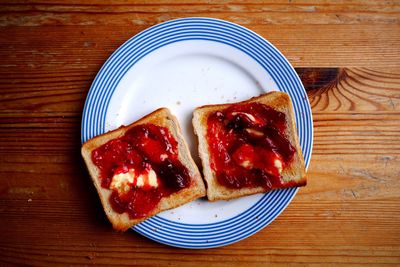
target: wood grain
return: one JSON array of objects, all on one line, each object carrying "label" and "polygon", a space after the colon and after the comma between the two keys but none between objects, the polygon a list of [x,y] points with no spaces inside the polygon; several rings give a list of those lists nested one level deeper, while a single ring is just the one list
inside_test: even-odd
[{"label": "wood grain", "polygon": [[[134,265],[163,266],[167,265],[198,266],[204,263],[211,266],[230,266],[234,265],[275,266],[400,265],[400,23],[400,1],[394,1],[274,1],[222,1],[218,3],[197,0],[172,2],[167,0],[147,1],[68,1],[50,0],[30,1],[0,1],[0,229],[0,265]],[[118,46],[140,31],[159,22],[186,16],[210,16],[229,20],[250,28],[272,42],[296,68],[307,90],[313,114],[314,128],[313,154],[308,173],[308,185],[301,189],[287,209],[270,225],[255,235],[230,246],[208,250],[192,250],[178,249],[158,244],[131,231],[123,234],[114,232],[107,220],[80,156],[80,127],[83,105],[91,83],[103,63]]]}]

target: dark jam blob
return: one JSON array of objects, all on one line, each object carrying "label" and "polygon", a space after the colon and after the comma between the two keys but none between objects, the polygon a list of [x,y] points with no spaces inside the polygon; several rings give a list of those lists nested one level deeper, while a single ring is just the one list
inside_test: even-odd
[{"label": "dark jam blob", "polygon": [[226,128],[235,130],[240,131],[241,131],[246,128],[253,126],[254,122],[247,116],[242,113],[239,113],[231,117],[233,118],[227,122],[226,127]]},{"label": "dark jam blob", "polygon": [[151,124],[144,124],[129,129],[123,136],[109,141],[92,152],[92,161],[100,169],[101,187],[109,189],[114,175],[121,173],[126,173],[133,168],[135,175],[146,174],[152,168],[156,174],[158,179],[158,187],[154,188],[150,186],[138,187],[132,184],[129,191],[121,193],[116,190],[113,190],[109,200],[113,209],[118,213],[122,213],[127,212],[132,219],[145,217],[156,207],[162,197],[166,197],[185,188],[190,186],[191,180],[188,169],[182,165],[178,158],[178,144],[167,128],[161,127]]},{"label": "dark jam blob", "polygon": [[286,120],[285,114],[265,105],[257,103],[252,103],[243,105],[234,105],[222,111],[215,112],[210,115],[207,122],[208,126],[207,139],[210,146],[211,154],[211,167],[216,173],[218,183],[230,188],[256,187],[260,186],[270,189],[278,187],[281,185],[280,173],[294,157],[295,150],[285,136]]},{"label": "dark jam blob", "polygon": [[221,184],[229,188],[239,189],[246,187],[256,187],[260,186],[268,189],[272,189],[277,187],[281,185],[280,181],[276,177],[265,171],[261,169],[254,169],[247,171],[240,169],[233,171],[229,170],[220,172],[217,173],[217,181]]},{"label": "dark jam blob", "polygon": [[230,188],[234,188],[237,189],[245,187],[248,185],[248,176],[244,176],[240,171],[235,171],[227,170],[225,171],[217,172],[217,180],[219,183],[224,185]]},{"label": "dark jam blob", "polygon": [[163,187],[172,193],[177,189],[181,189],[185,188],[189,186],[191,181],[189,173],[186,167],[185,167],[179,162],[174,164],[169,158],[161,163],[158,167],[157,171],[162,178],[163,176]]},{"label": "dark jam blob", "polygon": [[267,172],[261,169],[255,169],[253,172],[255,179],[255,184],[258,186],[262,186],[265,188],[272,189],[275,187],[280,185],[280,184],[277,179],[274,178],[276,177]]},{"label": "dark jam blob", "polygon": [[272,127],[265,127],[264,131],[266,137],[260,141],[264,141],[264,143],[274,151],[280,154],[283,158],[285,162],[290,162],[292,159],[294,155],[295,151],[295,149],[286,138],[283,133],[279,132],[278,130]]}]

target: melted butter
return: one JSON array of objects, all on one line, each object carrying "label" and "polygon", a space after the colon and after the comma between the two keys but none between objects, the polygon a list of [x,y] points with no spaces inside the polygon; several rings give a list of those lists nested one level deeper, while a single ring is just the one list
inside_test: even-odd
[{"label": "melted butter", "polygon": [[128,172],[124,173],[120,173],[113,176],[112,181],[110,185],[110,189],[116,190],[120,193],[125,193],[129,191],[132,187],[141,188],[157,188],[159,184],[157,176],[153,169],[148,170],[140,175],[136,175],[135,171],[131,168]]}]

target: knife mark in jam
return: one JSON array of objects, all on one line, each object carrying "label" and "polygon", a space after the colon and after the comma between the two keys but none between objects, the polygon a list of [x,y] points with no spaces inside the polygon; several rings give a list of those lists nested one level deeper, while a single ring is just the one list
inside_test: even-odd
[{"label": "knife mark in jam", "polygon": [[112,190],[109,200],[113,209],[120,214],[126,211],[131,219],[143,218],[149,214],[157,205],[161,199],[190,186],[191,180],[188,169],[182,165],[178,158],[178,143],[167,128],[158,126],[151,124],[142,124],[144,125],[135,126],[128,130],[123,136],[109,141],[103,145],[92,151],[92,160],[100,171],[101,187]]},{"label": "knife mark in jam", "polygon": [[258,103],[249,103],[247,104],[233,105],[221,111],[214,112],[208,117],[207,124],[207,139],[211,153],[210,161],[212,170],[216,173],[217,181],[228,188],[233,188],[256,187],[261,186],[267,189],[279,188],[284,185],[281,179],[281,173],[292,160],[296,151],[287,139],[284,134],[286,127],[286,117],[284,113],[277,111],[266,105]]}]

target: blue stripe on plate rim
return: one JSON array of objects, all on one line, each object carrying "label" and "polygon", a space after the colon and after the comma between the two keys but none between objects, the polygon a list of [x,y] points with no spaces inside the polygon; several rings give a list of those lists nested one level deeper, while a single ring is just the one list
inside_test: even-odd
[{"label": "blue stripe on plate rim", "polygon": [[[184,18],[168,21],[151,27],[139,33],[127,41],[114,52],[102,67],[94,79],[86,100],[83,112],[81,131],[81,141],[83,142],[105,131],[105,122],[107,109],[112,96],[118,84],[127,71],[142,58],[161,47],[177,42],[196,40],[202,40],[221,43],[236,48],[251,57],[269,73],[279,88],[290,95],[293,103],[300,143],[307,168],[311,157],[313,137],[313,129],[311,109],[303,85],[293,68],[283,55],[270,43],[254,32],[234,23],[212,18]],[[297,187],[283,190],[275,190],[263,195],[259,201],[243,213],[223,221],[209,224],[188,224],[171,221],[156,215],[132,228],[136,231],[152,240],[168,245],[185,248],[209,248],[223,246],[237,242],[259,231],[270,223],[285,209],[297,192]]]}]

